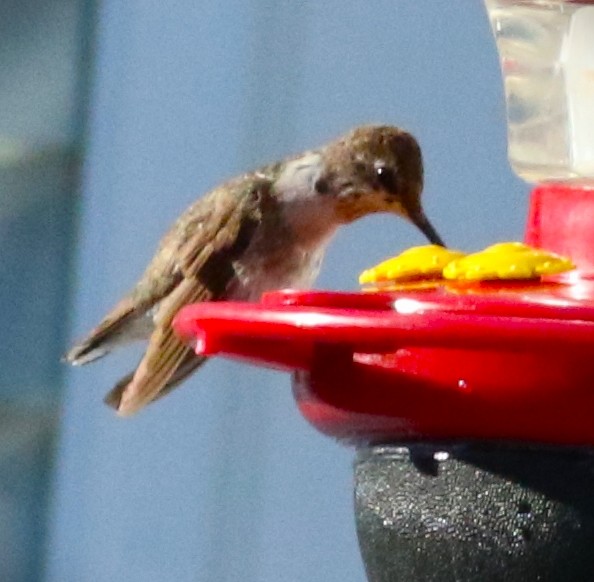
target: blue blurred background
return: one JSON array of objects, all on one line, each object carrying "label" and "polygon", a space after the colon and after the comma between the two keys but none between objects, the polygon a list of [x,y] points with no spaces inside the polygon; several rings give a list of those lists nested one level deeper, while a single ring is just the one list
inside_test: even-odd
[{"label": "blue blurred background", "polygon": [[[358,552],[352,508],[351,451],[316,433],[296,412],[287,375],[215,360],[177,392],[128,421],[117,418],[100,402],[108,387],[135,364],[140,352],[134,349],[83,369],[67,370],[58,362],[68,340],[84,334],[137,279],[165,228],[191,201],[227,176],[323,142],[362,122],[385,122],[403,126],[419,136],[426,162],[425,208],[448,243],[471,251],[498,240],[521,239],[528,188],[511,174],[506,158],[504,108],[497,57],[482,3],[399,0],[300,2],[285,0],[176,1],[3,0],[0,20],[0,288],[5,336],[0,355],[0,580],[15,581],[322,581],[361,582],[365,577]],[[361,269],[422,240],[413,228],[390,217],[375,216],[342,230],[329,251],[318,287],[352,290]]]}]

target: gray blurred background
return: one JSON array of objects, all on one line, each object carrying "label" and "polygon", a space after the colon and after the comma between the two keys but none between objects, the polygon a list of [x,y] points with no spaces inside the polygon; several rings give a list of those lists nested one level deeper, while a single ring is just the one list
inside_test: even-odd
[{"label": "gray blurred background", "polygon": [[[261,0],[146,1],[4,0],[0,9],[0,291],[4,337],[0,351],[0,581],[292,581],[361,582],[365,579],[358,551],[352,508],[351,451],[316,433],[296,412],[287,375],[215,360],[177,392],[128,421],[117,418],[100,401],[114,381],[134,366],[140,352],[134,349],[84,369],[66,370],[58,361],[68,341],[85,333],[136,280],[170,222],[194,199],[221,180],[257,165],[319,144],[362,122],[385,122],[403,126],[419,136],[426,160],[425,205],[430,216],[448,243],[471,251],[496,241],[522,238],[528,188],[510,172],[506,157],[504,107],[496,53],[482,2],[419,0],[327,1]],[[355,290],[357,274],[364,268],[423,240],[409,225],[377,215],[343,230],[329,251],[318,287]]]}]

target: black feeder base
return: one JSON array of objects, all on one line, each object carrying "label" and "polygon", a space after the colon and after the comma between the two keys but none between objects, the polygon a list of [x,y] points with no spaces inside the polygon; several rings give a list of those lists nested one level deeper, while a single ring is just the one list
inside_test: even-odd
[{"label": "black feeder base", "polygon": [[578,582],[594,582],[594,450],[588,449],[552,448],[482,443],[403,443],[398,445],[378,446],[360,449],[355,462],[355,508],[359,542],[369,582],[529,582],[533,581]]}]

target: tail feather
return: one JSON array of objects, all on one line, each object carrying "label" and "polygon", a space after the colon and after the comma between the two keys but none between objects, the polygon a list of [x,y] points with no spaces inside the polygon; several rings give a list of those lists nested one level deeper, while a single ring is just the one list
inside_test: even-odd
[{"label": "tail feather", "polygon": [[125,298],[105,317],[97,327],[93,329],[85,339],[71,348],[61,359],[66,362],[76,366],[86,364],[96,360],[108,354],[114,346],[131,341],[148,337],[152,330],[152,325],[147,317],[145,322],[131,298]]},{"label": "tail feather", "polygon": [[[158,400],[170,393],[175,388],[180,384],[208,359],[206,357],[198,356],[191,352],[176,370],[170,379],[153,399],[151,402]],[[104,402],[109,406],[117,410],[119,409],[125,390],[134,378],[135,370],[122,378],[117,383],[105,397]]]},{"label": "tail feather", "polygon": [[85,343],[78,344],[69,350],[61,359],[62,362],[68,363],[74,366],[81,366],[92,362],[103,357],[108,354],[110,350],[106,348],[101,348],[88,342],[83,342]]}]

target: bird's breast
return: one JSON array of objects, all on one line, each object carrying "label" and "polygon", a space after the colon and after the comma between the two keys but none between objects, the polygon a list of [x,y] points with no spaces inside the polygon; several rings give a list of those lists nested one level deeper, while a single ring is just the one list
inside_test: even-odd
[{"label": "bird's breast", "polygon": [[271,290],[287,288],[307,288],[313,284],[319,272],[325,250],[324,246],[309,249],[293,246],[282,250],[278,249],[274,252],[255,248],[248,251],[243,258],[233,263],[236,275],[228,287],[228,298],[243,301],[258,301],[263,293]]}]

